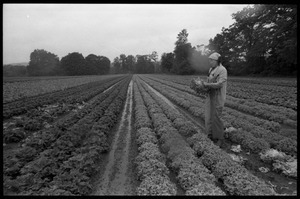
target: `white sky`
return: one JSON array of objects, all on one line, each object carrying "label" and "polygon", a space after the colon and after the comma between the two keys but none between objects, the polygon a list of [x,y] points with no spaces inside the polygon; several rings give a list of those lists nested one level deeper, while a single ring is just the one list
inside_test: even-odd
[{"label": "white sky", "polygon": [[194,46],[202,44],[207,45],[210,38],[214,38],[216,34],[221,33],[222,26],[226,28],[234,22],[231,15],[243,9],[248,4],[3,4],[3,64],[23,62],[29,62],[30,58],[30,53],[37,49],[43,49],[49,52],[56,54],[60,59],[69,53],[76,52],[80,53],[85,57],[91,54],[99,55],[108,57],[111,61],[122,53],[126,55],[149,54],[156,50],[160,59],[163,52],[169,53],[173,51],[175,46],[174,44],[177,39],[177,35],[182,29],[186,29],[189,34],[188,41]]}]

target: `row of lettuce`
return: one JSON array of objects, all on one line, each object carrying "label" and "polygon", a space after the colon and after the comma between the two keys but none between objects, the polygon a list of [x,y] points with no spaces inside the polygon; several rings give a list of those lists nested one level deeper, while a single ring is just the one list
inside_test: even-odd
[{"label": "row of lettuce", "polygon": [[42,130],[25,139],[22,145],[13,153],[4,159],[3,167],[3,185],[6,189],[21,195],[87,195],[91,193],[92,189],[92,177],[101,169],[97,165],[101,161],[100,154],[108,151],[109,147],[107,141],[109,133],[115,124],[126,100],[127,89],[132,76],[127,76],[120,81],[111,89],[106,92],[102,92],[95,97],[92,103],[88,104],[82,109],[71,113],[55,122],[51,128]]},{"label": "row of lettuce", "polygon": [[[223,112],[224,120],[225,127],[234,127],[239,130],[234,132],[229,135],[229,139],[234,142],[240,144],[245,149],[254,153],[258,153],[267,149],[272,148],[282,151],[288,154],[295,155],[297,154],[297,140],[293,139],[293,137],[287,137],[280,134],[280,125],[276,122],[266,120],[255,117],[247,114],[243,114],[226,106]],[[145,76],[141,76],[144,81],[157,90],[165,96],[176,104],[182,107],[195,116],[200,118],[204,120],[205,107],[204,106],[205,101],[204,99],[167,85],[162,84],[149,78]]]},{"label": "row of lettuce", "polygon": [[[28,111],[38,107],[43,107],[41,106],[57,103],[66,103],[71,104],[78,103],[82,103],[82,101],[86,101],[102,92],[111,86],[119,81],[125,77],[123,76],[118,76],[116,77],[112,77],[108,79],[103,79],[100,81],[91,82],[86,84],[83,84],[75,87],[71,87],[65,90],[60,90],[36,96],[22,98],[22,99],[7,103],[3,104],[3,118],[8,119],[15,115],[26,114]],[[37,84],[41,89],[44,85]]]},{"label": "row of lettuce", "polygon": [[257,78],[251,77],[253,78],[241,77],[229,77],[229,78],[231,82],[235,82],[240,83],[240,82],[244,83],[253,84],[267,85],[276,86],[293,87],[297,87],[297,79],[295,78]]},{"label": "row of lettuce", "polygon": [[[297,126],[297,111],[293,110],[293,109],[280,106],[272,105],[255,101],[253,100],[237,98],[230,95],[229,91],[226,99],[225,106],[235,109],[239,111],[259,117],[266,120],[273,121],[295,127]],[[172,87],[183,91],[193,95],[197,95],[195,93],[189,86],[191,78],[181,77],[175,76],[172,78],[168,76],[153,76],[147,75],[147,77],[153,80]],[[250,91],[248,90],[245,92],[250,93]],[[228,84],[228,88],[232,87],[232,84],[230,87]],[[199,97],[205,98],[205,96],[201,96]]]},{"label": "row of lettuce", "polygon": [[14,82],[23,82],[28,81],[28,82],[32,81],[49,80],[63,79],[67,79],[83,77],[84,76],[25,76],[23,77],[3,77],[3,83]]},{"label": "row of lettuce", "polygon": [[[297,86],[297,78],[262,78],[248,77],[244,77],[232,76],[228,73],[228,80],[229,82],[240,83],[255,84],[264,86],[271,86],[278,87],[276,86],[288,87],[292,87],[296,88]],[[176,81],[181,80],[179,83],[184,84],[189,84],[191,78],[200,77],[204,79],[208,76],[206,76],[202,75],[198,76],[193,75],[189,76],[175,75],[155,74],[155,76],[160,78],[165,79],[171,80],[172,79]],[[255,86],[257,85],[252,85]]]},{"label": "row of lettuce", "polygon": [[[263,79],[258,80],[254,80],[248,81],[244,79],[237,79],[229,77],[227,83],[227,95],[237,98],[245,99],[249,101],[253,101],[255,103],[260,103],[268,105],[272,105],[270,107],[271,110],[275,106],[279,106],[288,110],[290,109],[296,112],[297,110],[297,80],[289,80],[296,86],[291,86],[279,85],[275,82],[281,82],[278,80],[271,80],[275,84],[262,83],[265,82]],[[181,76],[159,75],[151,75],[157,79],[167,80],[185,86],[189,86],[191,79],[197,76]],[[207,78],[202,76],[200,77],[205,80]]]},{"label": "row of lettuce", "polygon": [[58,77],[60,76],[54,77],[45,77],[41,78],[37,77],[32,77],[25,79],[28,81],[19,81],[16,79],[11,81],[3,80],[3,103],[7,103],[29,97],[36,96],[52,92],[59,91],[89,83],[103,81],[111,79],[113,77],[117,77],[121,75],[103,75],[101,76],[87,76],[81,77],[77,76],[77,77],[70,76]]},{"label": "row of lettuce", "polygon": [[145,106],[143,98],[135,80],[133,82],[133,92],[134,116],[136,136],[136,141],[138,148],[138,153],[135,159],[136,169],[138,179],[140,183],[136,191],[138,195],[176,195],[176,185],[172,183],[168,175],[169,174],[169,170],[166,165],[166,159],[165,155],[161,153],[159,148],[158,141],[156,134],[152,126],[152,122],[148,115],[147,107]]},{"label": "row of lettuce", "polygon": [[[260,118],[285,124],[296,127],[297,123],[297,112],[291,109],[278,106],[270,105],[258,102],[251,100],[242,99],[233,97],[228,94],[226,98],[225,106],[256,116]],[[170,80],[168,76],[157,76],[161,78],[159,78],[147,75],[147,77],[153,80],[169,86],[188,93],[194,95],[196,95],[194,91],[190,88],[188,83],[182,77],[182,81],[180,78],[174,78]],[[199,96],[205,99],[205,96]]]},{"label": "row of lettuce", "polygon": [[[102,82],[96,87],[94,91],[86,92],[87,88],[83,91],[80,87],[70,89],[73,91],[71,96],[65,96],[70,91],[61,92],[52,98],[51,99],[51,95],[40,96],[36,99],[31,97],[31,101],[25,98],[23,103],[28,102],[24,106],[19,108],[15,107],[17,109],[6,109],[3,114],[6,119],[3,123],[3,140],[5,144],[16,142],[19,142],[25,138],[34,131],[42,130],[40,129],[45,128],[49,128],[53,126],[53,122],[57,120],[64,115],[66,115],[72,112],[76,112],[94,101],[94,95],[100,91],[107,92],[119,82],[116,81],[121,81],[122,78],[118,79],[110,79],[112,81]],[[10,106],[13,107],[14,102],[4,105],[6,108]],[[85,95],[79,95],[81,90]],[[80,101],[83,99],[84,101]],[[43,105],[41,104],[46,103]]]},{"label": "row of lettuce", "polygon": [[269,86],[257,85],[255,86],[248,84],[237,83],[232,86],[229,83],[228,92],[229,92],[231,96],[238,98],[254,100],[255,101],[272,105],[281,106],[288,108],[290,108],[296,111],[297,111],[297,88],[293,87],[287,87],[273,86],[267,85]]},{"label": "row of lettuce", "polygon": [[[138,171],[143,175],[142,181],[138,189],[138,193],[142,195],[175,195],[177,192],[175,184],[177,182],[186,195],[276,195],[272,187],[253,175],[245,168],[232,160],[228,154],[215,145],[198,129],[181,114],[176,110],[169,107],[170,106],[149,89],[145,83],[137,76],[134,84],[135,117],[139,118],[136,122],[138,141],[141,149],[140,156],[145,157],[137,159],[137,164],[147,168]],[[170,181],[169,171],[176,175],[176,182]],[[154,154],[142,152],[144,148],[151,150]]]}]

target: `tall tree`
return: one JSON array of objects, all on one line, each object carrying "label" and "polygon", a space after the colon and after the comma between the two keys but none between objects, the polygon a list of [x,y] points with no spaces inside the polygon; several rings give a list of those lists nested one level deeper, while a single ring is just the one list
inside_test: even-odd
[{"label": "tall tree", "polygon": [[154,73],[154,64],[149,57],[149,55],[137,55],[136,57],[137,61],[136,66],[136,72],[139,73]]},{"label": "tall tree", "polygon": [[135,71],[135,63],[136,61],[134,56],[132,55],[128,55],[126,58],[126,64],[128,68],[128,70],[130,73],[134,73]]},{"label": "tall tree", "polygon": [[237,75],[242,73],[246,70],[245,59],[245,53],[243,44],[240,42],[244,39],[240,39],[241,35],[237,29],[236,29],[232,26],[228,27],[230,28],[222,28],[222,33],[218,34],[212,39],[209,40],[209,44],[206,46],[209,50],[209,52],[217,52],[221,54],[222,58],[222,63],[227,69],[229,74],[235,74]]},{"label": "tall tree", "polygon": [[268,33],[268,63],[268,70],[276,74],[287,74],[285,75],[297,74],[297,5],[288,5],[277,4],[273,5],[266,5],[262,6],[265,14],[260,18],[263,23],[265,31]]},{"label": "tall tree", "polygon": [[70,53],[66,56],[61,59],[61,66],[65,73],[65,75],[71,75],[69,76],[80,75],[86,75],[88,74],[88,70],[86,70],[86,63],[84,58],[82,54],[77,52],[72,52],[74,53]]},{"label": "tall tree", "polygon": [[228,63],[230,71],[236,74],[280,74],[282,75],[295,73],[297,70],[296,66],[297,62],[297,38],[296,34],[297,24],[297,5],[284,5],[260,5],[248,6],[232,15],[235,22],[228,28],[223,28],[222,33],[217,35],[215,38],[210,40],[209,45],[210,49],[218,51],[224,56]]},{"label": "tall tree", "polygon": [[175,46],[180,46],[186,44],[187,44],[188,40],[188,38],[187,38],[189,34],[188,34],[186,29],[183,29],[177,36],[177,41],[175,42]]},{"label": "tall tree", "polygon": [[190,43],[188,43],[188,38],[187,40],[188,34],[186,29],[184,29],[178,34],[177,39],[177,40],[175,43],[175,47],[174,51],[175,59],[174,66],[172,69],[172,71],[178,74],[190,74],[194,73],[194,69],[191,66],[189,59],[192,54],[192,48]]},{"label": "tall tree", "polygon": [[162,72],[167,73],[171,72],[171,70],[173,67],[174,62],[175,58],[173,57],[175,57],[174,53],[170,52],[171,53],[163,53],[161,57],[161,64]]},{"label": "tall tree", "polygon": [[89,54],[85,59],[86,63],[86,70],[89,72],[86,72],[90,75],[96,74],[101,75],[109,73],[110,69],[110,61],[107,57],[103,56],[97,56],[93,54]]},{"label": "tall tree", "polygon": [[86,64],[86,68],[85,66],[87,72],[85,72],[89,75],[96,74],[98,74],[98,70],[97,69],[99,66],[99,57],[93,54],[89,54],[85,59]]},{"label": "tall tree", "polygon": [[122,73],[121,72],[121,64],[119,58],[120,57],[115,57],[113,61],[113,68],[116,74]]},{"label": "tall tree", "polygon": [[96,68],[97,74],[108,74],[110,71],[110,67],[111,63],[109,59],[110,58],[108,58],[104,56],[98,56],[99,60],[99,63]]},{"label": "tall tree", "polygon": [[127,73],[128,71],[128,67],[126,63],[126,55],[125,54],[121,54],[119,60],[120,60],[121,68],[122,73]]},{"label": "tall tree", "polygon": [[153,61],[154,67],[154,72],[156,73],[160,72],[160,66],[158,62],[157,63],[158,57],[158,55],[156,51],[153,51],[149,56],[150,60]]},{"label": "tall tree", "polygon": [[266,49],[266,40],[261,38],[261,29],[260,25],[261,21],[260,18],[263,14],[263,10],[260,5],[256,5],[252,7],[249,6],[238,12],[232,15],[236,21],[233,28],[237,31],[239,37],[238,38],[240,49],[244,52],[247,70],[245,71],[248,73],[258,73],[262,72],[264,63],[264,57]]},{"label": "tall tree", "polygon": [[56,67],[58,67],[59,63],[59,58],[54,54],[46,51],[42,49],[35,49],[30,55],[30,60],[27,69],[29,76],[41,76],[54,75]]}]

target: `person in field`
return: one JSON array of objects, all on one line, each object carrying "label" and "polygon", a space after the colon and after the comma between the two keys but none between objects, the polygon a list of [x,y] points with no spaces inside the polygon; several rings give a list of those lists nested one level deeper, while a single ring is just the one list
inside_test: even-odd
[{"label": "person in field", "polygon": [[221,63],[221,54],[214,52],[209,57],[209,64],[211,67],[209,70],[207,81],[203,83],[204,86],[209,88],[210,90],[208,93],[205,104],[205,128],[209,138],[211,138],[218,146],[222,147],[224,139],[224,127],[223,123],[221,119],[222,110],[223,110],[226,97],[227,77],[227,71],[225,67]]}]

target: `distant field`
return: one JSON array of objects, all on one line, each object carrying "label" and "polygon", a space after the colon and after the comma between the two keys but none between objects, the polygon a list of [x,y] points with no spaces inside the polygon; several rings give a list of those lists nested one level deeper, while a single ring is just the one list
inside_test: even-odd
[{"label": "distant field", "polygon": [[98,77],[96,76],[34,76],[32,77],[3,77],[3,82],[11,82],[28,81],[32,81],[45,80],[62,79],[70,79],[75,78],[92,77]]},{"label": "distant field", "polygon": [[77,86],[88,83],[108,79],[114,76],[116,77],[120,75],[102,75],[97,76],[60,76],[38,77],[12,77],[3,79],[3,103],[14,101],[22,98],[27,97],[37,96],[43,94],[62,90]]},{"label": "distant field", "polygon": [[77,76],[72,77],[70,76],[39,76],[35,77],[3,77],[3,82],[11,82],[28,81],[34,81],[41,80],[56,79],[60,79],[73,78],[77,78]]},{"label": "distant field", "polygon": [[225,145],[221,148],[215,145],[204,133],[205,96],[198,95],[189,87],[191,79],[197,76],[160,75],[156,74],[141,74],[137,75],[121,75],[62,77],[7,78],[3,80],[3,181],[4,195],[219,195],[297,195],[297,78],[262,78],[228,77],[227,96],[222,118],[227,129],[225,136]]}]

